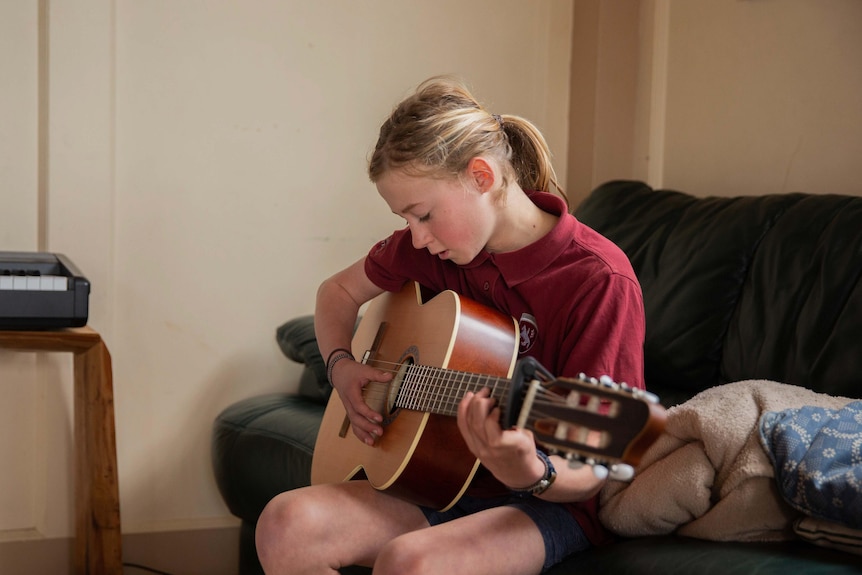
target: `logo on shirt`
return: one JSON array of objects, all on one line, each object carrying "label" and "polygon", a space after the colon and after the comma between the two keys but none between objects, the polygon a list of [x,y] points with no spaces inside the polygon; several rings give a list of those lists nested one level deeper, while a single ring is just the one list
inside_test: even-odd
[{"label": "logo on shirt", "polygon": [[538,328],[535,317],[530,314],[525,312],[521,316],[519,320],[520,340],[520,348],[519,353],[522,354],[527,353],[533,346],[538,337]]}]

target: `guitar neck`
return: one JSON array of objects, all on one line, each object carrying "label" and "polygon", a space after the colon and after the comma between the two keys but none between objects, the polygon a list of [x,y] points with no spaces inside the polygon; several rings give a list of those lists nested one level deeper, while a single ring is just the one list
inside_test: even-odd
[{"label": "guitar neck", "polygon": [[477,392],[484,388],[490,389],[491,396],[501,402],[507,397],[512,380],[498,377],[413,364],[406,369],[398,397],[395,402],[396,407],[441,415],[456,416],[459,401],[469,392]]}]

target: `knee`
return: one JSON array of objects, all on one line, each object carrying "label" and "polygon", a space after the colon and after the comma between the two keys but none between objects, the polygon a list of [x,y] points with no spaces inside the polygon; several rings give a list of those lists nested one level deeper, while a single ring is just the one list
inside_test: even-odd
[{"label": "knee", "polygon": [[258,520],[255,531],[255,543],[258,557],[266,573],[280,573],[285,571],[283,567],[293,564],[303,553],[296,553],[303,548],[309,537],[313,537],[317,530],[314,524],[315,515],[305,499],[290,492],[285,492],[272,499],[265,507]]},{"label": "knee", "polygon": [[413,534],[407,534],[396,538],[388,542],[381,550],[374,564],[374,575],[419,575],[433,573],[433,566],[430,561],[431,555],[427,545],[423,545]]},{"label": "knee", "polygon": [[258,557],[266,573],[275,572],[274,561],[278,554],[277,551],[285,546],[278,543],[284,542],[290,522],[287,518],[288,514],[287,506],[283,500],[283,493],[271,500],[266,506],[258,519],[255,530],[255,543]]}]

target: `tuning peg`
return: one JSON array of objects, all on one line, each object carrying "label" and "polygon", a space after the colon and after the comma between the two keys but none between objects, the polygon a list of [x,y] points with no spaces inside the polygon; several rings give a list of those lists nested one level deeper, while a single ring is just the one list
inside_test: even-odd
[{"label": "tuning peg", "polygon": [[583,460],[572,454],[568,454],[566,457],[568,464],[569,469],[578,469],[584,466],[585,464]]},{"label": "tuning peg", "polygon": [[633,478],[635,474],[634,468],[627,464],[615,464],[611,466],[609,473],[609,477],[614,480],[624,482],[630,482]]},{"label": "tuning peg", "polygon": [[583,372],[578,373],[578,377],[581,381],[595,385],[599,385],[599,380],[593,377],[588,376]]},{"label": "tuning peg", "polygon": [[619,387],[618,385],[610,376],[606,375],[602,375],[599,379],[600,384],[606,387],[613,388]]},{"label": "tuning peg", "polygon": [[607,478],[609,474],[609,470],[606,466],[599,464],[592,465],[592,470],[596,478],[603,480]]}]

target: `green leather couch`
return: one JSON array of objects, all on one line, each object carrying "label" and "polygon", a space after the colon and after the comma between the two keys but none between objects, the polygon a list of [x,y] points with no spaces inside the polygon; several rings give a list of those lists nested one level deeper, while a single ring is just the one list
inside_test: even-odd
[{"label": "green leather couch", "polygon": [[[677,191],[655,190],[640,182],[617,181],[598,187],[574,212],[579,219],[616,242],[629,255],[643,287],[647,321],[645,349],[647,385],[668,407],[685,401],[708,387],[746,379],[769,379],[805,387],[824,393],[855,398],[862,396],[862,339],[862,197],[804,194],[699,198]],[[277,341],[288,359],[305,364],[296,392],[251,397],[226,408],[213,423],[212,460],[217,484],[230,511],[242,520],[239,573],[261,573],[254,549],[254,525],[264,505],[277,493],[308,484],[313,446],[329,392],[323,362],[316,346],[311,315],[290,320],[276,330]],[[717,542],[670,535],[630,538],[574,556],[549,571],[553,575],[596,573],[633,574],[815,574],[862,573],[862,556],[834,550],[799,540],[776,543]],[[367,569],[351,568],[344,573],[368,573]]]}]

